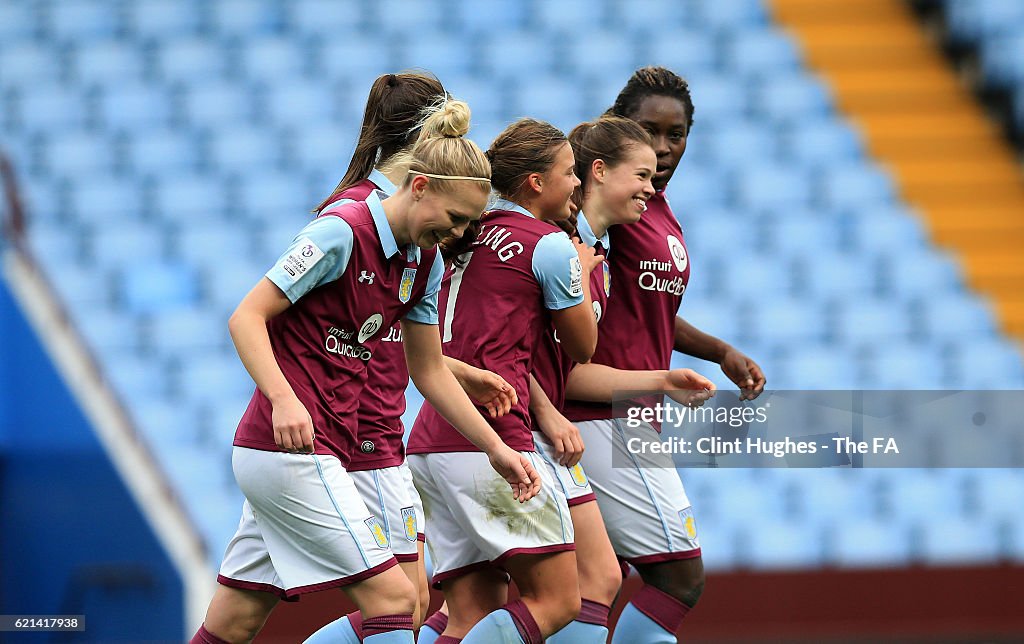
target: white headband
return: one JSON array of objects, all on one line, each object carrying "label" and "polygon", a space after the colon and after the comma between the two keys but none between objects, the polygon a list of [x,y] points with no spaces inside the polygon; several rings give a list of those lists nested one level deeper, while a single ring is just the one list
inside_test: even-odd
[{"label": "white headband", "polygon": [[488,178],[467,176],[449,175],[441,175],[422,172],[410,169],[408,173],[437,179],[458,180],[468,180],[485,182],[490,183],[490,179]]}]

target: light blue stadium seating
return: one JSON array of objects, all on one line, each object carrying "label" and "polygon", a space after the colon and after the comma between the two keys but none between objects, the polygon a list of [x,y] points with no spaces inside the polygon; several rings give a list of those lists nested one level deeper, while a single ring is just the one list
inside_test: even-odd
[{"label": "light blue stadium seating", "polygon": [[201,37],[169,39],[160,42],[153,53],[154,65],[153,74],[166,82],[183,82],[194,85],[220,78],[228,71],[228,59],[227,50],[223,42]]},{"label": "light blue stadium seating", "polygon": [[268,36],[249,40],[240,45],[239,59],[240,71],[248,80],[276,83],[282,79],[297,78],[312,71],[314,66],[313,51],[304,40],[283,36]]},{"label": "light blue stadium seating", "polygon": [[42,29],[48,38],[62,42],[85,42],[108,39],[118,34],[121,28],[118,3],[108,0],[62,0],[61,2],[41,3],[40,14],[42,21]]},{"label": "light blue stadium seating", "polygon": [[[29,245],[114,388],[130,411],[217,559],[236,525],[241,498],[230,471],[231,435],[254,387],[229,342],[226,318],[312,216],[309,210],[330,192],[347,168],[370,84],[377,74],[424,67],[473,108],[472,138],[484,148],[516,116],[546,117],[565,130],[606,110],[636,65],[663,63],[688,78],[696,110],[687,153],[667,191],[691,252],[693,272],[680,314],[698,327],[735,344],[761,364],[773,389],[1021,388],[1024,375],[1019,349],[1002,336],[990,305],[965,288],[957,260],[931,245],[917,213],[900,200],[888,173],[866,157],[861,132],[836,111],[830,89],[803,66],[798,43],[774,24],[761,0],[515,1],[229,0],[51,1],[14,0],[0,4],[0,144],[15,162],[29,216]],[[1018,469],[926,470],[749,470],[724,468],[683,471],[710,569],[892,566],[1024,561],[1024,478]],[[950,28],[961,43],[980,38],[981,69],[991,84],[1020,82],[1024,4],[1013,0],[946,2]],[[1003,448],[997,465],[1018,466],[1024,443],[993,410],[984,430]],[[724,389],[733,387],[716,365],[675,354],[671,366],[697,368]],[[952,457],[953,444],[933,445],[919,428],[906,439],[939,459]],[[410,385],[404,422],[410,427],[424,399]],[[1024,124],[1024,89],[1017,88],[1016,110]]]},{"label": "light blue stadium seating", "polygon": [[144,3],[127,3],[124,7],[125,31],[140,40],[153,39],[161,40],[188,37],[196,34],[200,26],[202,14],[199,4],[191,0],[148,0]]},{"label": "light blue stadium seating", "polygon": [[10,111],[8,117],[12,122],[13,129],[19,129],[27,134],[42,133],[61,134],[84,129],[88,126],[91,114],[90,103],[87,93],[77,89],[45,84],[35,86],[27,83],[12,92]]}]

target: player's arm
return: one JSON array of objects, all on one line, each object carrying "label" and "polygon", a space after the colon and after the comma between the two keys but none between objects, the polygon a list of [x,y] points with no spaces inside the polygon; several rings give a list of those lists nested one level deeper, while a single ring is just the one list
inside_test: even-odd
[{"label": "player's arm", "polygon": [[540,430],[548,439],[555,449],[559,464],[569,467],[576,465],[582,457],[584,449],[584,444],[577,428],[567,419],[560,412],[552,403],[539,384],[531,374],[530,379],[530,410],[537,421]]},{"label": "player's arm", "polygon": [[403,342],[410,376],[418,390],[435,409],[465,437],[488,456],[492,465],[510,484],[517,499],[524,503],[540,491],[540,479],[528,460],[520,454],[506,445],[475,408],[443,359],[437,325],[417,322],[407,318],[402,321]]},{"label": "player's arm", "polygon": [[727,377],[741,389],[741,399],[752,399],[760,395],[766,385],[766,379],[759,365],[747,356],[722,340],[701,331],[677,315],[674,326],[674,349],[682,353],[718,364]]},{"label": "player's arm", "polygon": [[[597,322],[591,301],[589,281],[591,272],[604,258],[595,254],[594,249],[573,239],[575,250],[565,261],[576,262],[567,279],[559,280],[559,274],[566,273],[568,265],[562,266],[558,263],[563,260],[565,246],[551,252],[550,259],[545,258],[546,265],[542,267],[535,266],[535,271],[540,273],[542,287],[545,292],[545,303],[551,314],[554,325],[558,333],[561,346],[568,356],[577,362],[587,362],[592,357],[597,345]],[[542,243],[551,239],[549,246],[560,243],[562,239],[549,236],[542,239]],[[573,278],[578,280],[578,284],[571,283]]]},{"label": "player's arm", "polygon": [[593,362],[576,366],[570,373],[567,383],[567,398],[584,401],[609,403],[614,401],[616,393],[637,391],[666,394],[678,402],[692,406],[698,406],[714,395],[715,385],[702,375],[690,369],[686,369],[635,371],[618,369]]},{"label": "player's arm", "polygon": [[268,321],[288,308],[291,304],[289,298],[265,276],[243,299],[228,321],[229,332],[241,361],[261,392],[271,403],[273,408],[272,417],[275,441],[281,449],[309,453],[313,451],[314,432],[310,415],[295,394],[275,359],[267,328]]},{"label": "player's arm", "polygon": [[270,270],[243,299],[229,320],[229,331],[241,361],[260,390],[272,404],[272,421],[276,445],[288,451],[309,453],[313,451],[314,430],[309,413],[298,399],[276,361],[266,324],[314,288],[338,278],[346,269],[354,243],[351,227],[338,217],[321,217],[310,222],[302,229]]},{"label": "player's arm", "polygon": [[463,389],[474,401],[485,407],[492,418],[506,415],[518,401],[517,393],[514,388],[503,378],[497,374],[488,370],[478,368],[448,356],[443,356],[444,361]]}]

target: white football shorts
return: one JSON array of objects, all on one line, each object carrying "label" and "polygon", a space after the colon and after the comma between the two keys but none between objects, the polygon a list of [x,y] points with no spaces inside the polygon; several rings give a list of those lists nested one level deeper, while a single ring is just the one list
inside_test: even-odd
[{"label": "white football shorts", "polygon": [[347,585],[373,576],[397,564],[389,548],[386,534],[379,520],[367,509],[350,476],[334,456],[282,453],[235,446],[232,461],[235,478],[246,498],[237,532],[227,547],[217,582],[227,586],[273,593],[286,600],[296,600],[301,594]]},{"label": "white football shorts", "polygon": [[538,496],[523,504],[514,498],[509,484],[492,469],[487,456],[479,451],[409,455],[408,461],[423,503],[427,524],[427,542],[434,568],[433,585],[438,588],[442,582],[485,566],[501,566],[502,562],[514,555],[562,552],[575,549],[573,527],[566,499],[549,468],[537,454],[521,451],[540,475],[542,488]]},{"label": "white football shorts", "polygon": [[586,446],[582,461],[594,491],[614,550],[619,557],[633,565],[699,557],[701,553],[693,510],[678,473],[668,458],[666,467],[650,466],[657,461],[646,456],[643,463],[627,449],[627,438],[640,437],[646,442],[659,442],[659,434],[647,423],[638,428],[627,428],[622,419],[602,419],[576,423]]},{"label": "white football shorts", "polygon": [[418,542],[423,534],[423,510],[419,495],[413,483],[412,476],[407,463],[398,466],[371,470],[349,472],[366,506],[382,525],[394,555],[399,562],[418,562]]},{"label": "white football shorts", "polygon": [[551,471],[567,500],[569,507],[597,500],[581,462],[570,468],[559,464],[557,455],[553,446],[541,432],[534,431],[534,444],[538,454],[544,461]]}]

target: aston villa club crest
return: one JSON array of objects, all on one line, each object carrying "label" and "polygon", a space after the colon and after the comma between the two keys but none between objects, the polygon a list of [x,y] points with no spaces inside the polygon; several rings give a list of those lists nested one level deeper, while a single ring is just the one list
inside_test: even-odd
[{"label": "aston villa club crest", "polygon": [[378,546],[382,548],[385,548],[389,546],[389,541],[385,532],[379,523],[376,517],[369,517],[364,522],[372,534]]},{"label": "aston villa club crest", "polygon": [[586,487],[588,484],[588,480],[582,466],[578,463],[569,469],[570,474],[574,484],[579,487]]},{"label": "aston villa club crest", "polygon": [[606,297],[610,297],[611,283],[610,267],[605,261],[602,272],[604,279],[604,291]]},{"label": "aston villa club crest", "polygon": [[417,540],[418,534],[418,528],[416,515],[413,507],[401,508],[402,519],[405,530],[405,536],[408,541],[413,542]]},{"label": "aston villa club crest", "polygon": [[407,303],[411,297],[417,269],[413,268],[406,268],[403,272],[399,290],[399,300],[403,303]]},{"label": "aston villa club crest", "polygon": [[692,507],[679,511],[680,520],[681,520],[688,539],[695,540],[697,537],[697,532]]}]

